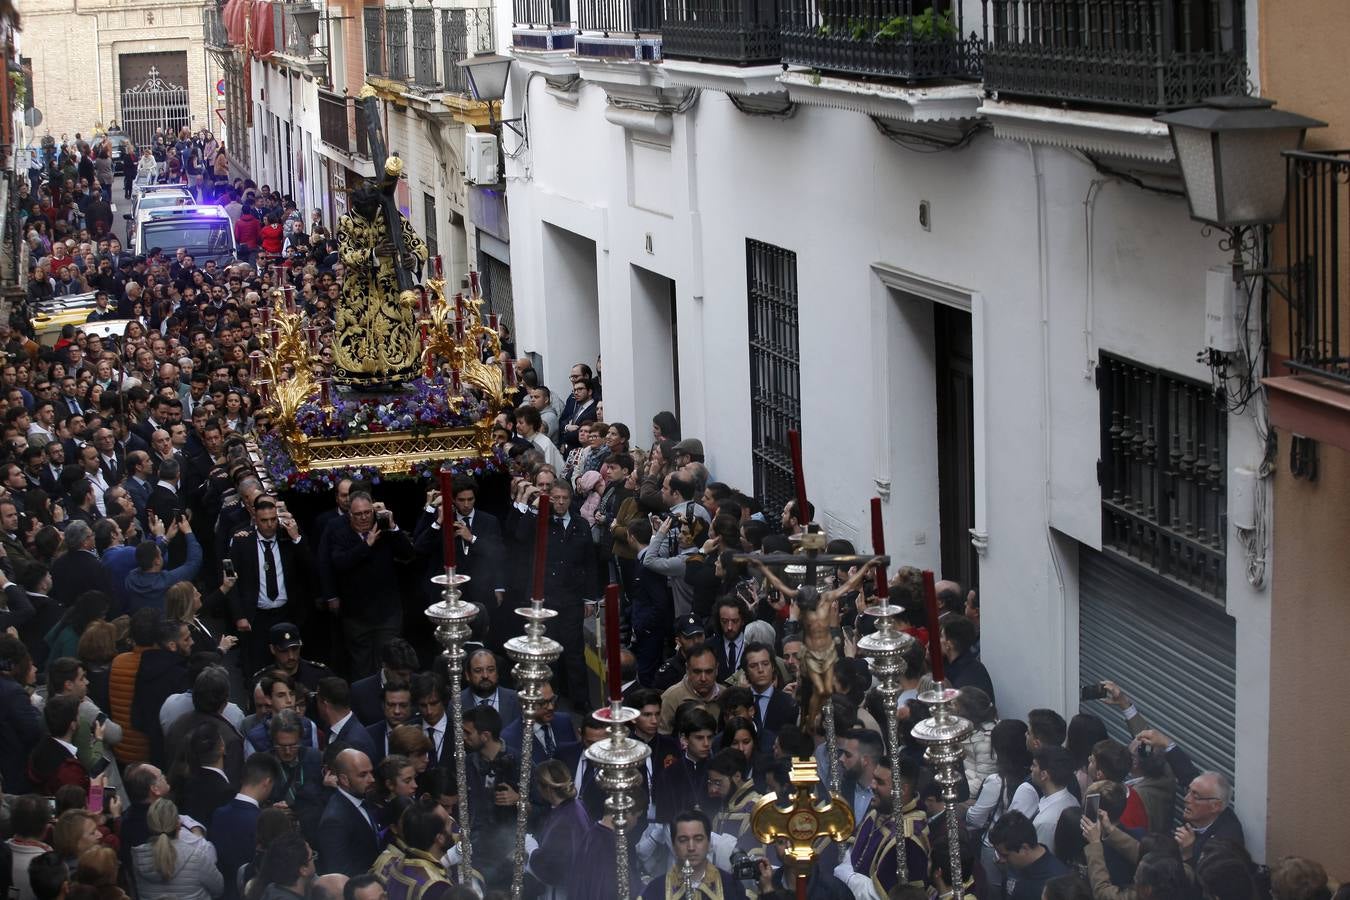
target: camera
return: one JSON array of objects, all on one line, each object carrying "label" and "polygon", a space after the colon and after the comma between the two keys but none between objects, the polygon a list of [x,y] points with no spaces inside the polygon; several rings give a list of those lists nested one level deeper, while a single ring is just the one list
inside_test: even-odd
[{"label": "camera", "polygon": [[738,880],[757,880],[759,876],[758,860],[752,857],[744,849],[733,852],[730,859],[734,878]]},{"label": "camera", "polygon": [[376,517],[377,520],[382,527],[390,525],[393,520],[393,514],[389,511],[385,510],[378,513]]},{"label": "camera", "polygon": [[1085,701],[1090,700],[1104,700],[1107,696],[1107,691],[1104,683],[1096,683],[1083,685],[1080,691],[1080,699]]},{"label": "camera", "polygon": [[1139,742],[1137,749],[1137,754],[1141,760],[1152,755],[1153,751],[1152,745],[1147,742]]}]

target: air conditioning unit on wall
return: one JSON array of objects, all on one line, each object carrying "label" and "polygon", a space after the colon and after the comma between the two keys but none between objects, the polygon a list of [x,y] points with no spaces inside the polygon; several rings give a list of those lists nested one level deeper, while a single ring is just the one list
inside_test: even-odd
[{"label": "air conditioning unit on wall", "polygon": [[465,135],[464,151],[465,179],[467,183],[481,185],[492,185],[499,183],[498,166],[498,137],[493,134],[474,131],[468,131]]}]

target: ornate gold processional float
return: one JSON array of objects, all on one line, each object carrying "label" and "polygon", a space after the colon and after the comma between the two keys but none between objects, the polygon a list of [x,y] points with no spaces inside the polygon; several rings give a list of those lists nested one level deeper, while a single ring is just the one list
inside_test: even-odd
[{"label": "ornate gold processional float", "polygon": [[[341,477],[434,477],[447,497],[455,474],[483,474],[505,464],[493,451],[492,422],[517,393],[513,361],[503,360],[498,315],[485,313],[477,275],[472,271],[449,297],[439,257],[431,260],[432,273],[419,284],[413,274],[427,261],[425,245],[393,202],[403,162],[386,156],[377,97],[369,86],[362,91],[369,144],[380,178],[353,192],[351,211],[338,225],[339,253],[346,270],[331,337],[325,342],[326,322],[312,321],[288,285],[274,288],[261,309],[264,349],[250,355],[250,373],[273,426],[253,448],[275,490],[326,491]],[[828,554],[827,536],[815,522],[795,538],[795,553],[753,557],[755,561],[797,582],[805,629],[800,696],[806,733],[814,733],[817,715],[828,746],[829,766],[823,800],[814,760],[795,760],[786,796],[765,795],[755,807],[750,822],[757,839],[775,848],[804,900],[813,864],[828,843],[850,841],[857,827],[850,804],[839,795],[832,696],[839,637],[819,592],[817,576],[840,567],[872,565],[876,572],[876,604],[865,609],[877,628],[857,642],[857,653],[870,659],[876,688],[892,711],[897,706],[905,652],[914,639],[894,623],[902,608],[889,604],[879,500],[873,500],[873,556]],[[609,736],[585,750],[607,795],[605,807],[614,822],[616,896],[628,900],[642,887],[630,883],[629,838],[640,816],[637,799],[649,750],[627,730],[639,712],[623,705],[620,687],[618,589],[611,584],[604,605],[608,704],[594,715],[609,727]],[[445,572],[433,578],[444,598],[425,611],[448,658],[460,807],[456,881],[473,882],[470,822],[462,726],[462,670],[470,624],[481,611],[460,592],[469,577],[456,572],[454,529],[444,529]],[[951,884],[964,885],[955,812],[963,741],[972,726],[950,712],[956,693],[943,683],[932,572],[924,572],[936,688],[920,696],[932,713],[910,732],[925,745],[946,805]],[[542,690],[563,648],[545,635],[545,623],[557,614],[543,604],[549,498],[540,498],[530,605],[515,611],[526,621],[522,634],[506,642],[528,733],[542,707]],[[525,802],[518,809],[513,895],[520,896],[525,868]],[[677,865],[672,897],[700,897],[701,874]],[[792,431],[797,510],[809,509],[806,499],[799,435]],[[927,873],[908,873],[903,841],[894,853],[897,883],[924,878]],[[530,796],[530,753],[521,759],[520,796]],[[888,747],[899,746],[895,715],[886,722]],[[888,821],[874,823],[901,833],[894,807]]]}]

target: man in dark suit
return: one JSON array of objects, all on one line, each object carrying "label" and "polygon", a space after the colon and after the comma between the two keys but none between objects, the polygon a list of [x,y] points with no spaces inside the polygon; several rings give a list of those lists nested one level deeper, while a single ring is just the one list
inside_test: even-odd
[{"label": "man in dark suit", "polygon": [[[541,707],[537,715],[531,743],[532,763],[537,765],[549,759],[561,759],[574,770],[580,751],[580,743],[570,714],[555,711],[555,696],[551,685],[544,684]],[[517,758],[521,758],[523,718],[502,729],[501,739],[508,749]]]},{"label": "man in dark suit", "polygon": [[596,385],[592,379],[586,377],[572,382],[572,395],[564,409],[564,414],[559,418],[560,432],[557,442],[560,450],[566,453],[579,447],[580,425],[597,421],[597,406],[594,396]]},{"label": "man in dark suit", "polygon": [[[584,599],[596,589],[595,552],[589,528],[582,517],[571,512],[573,493],[571,485],[565,479],[554,483],[550,490],[550,516],[544,586],[545,606],[558,612],[557,616],[547,621],[547,635],[563,646],[561,659],[564,689],[575,709],[586,712],[591,708],[588,687],[588,678],[584,655],[585,643],[583,633]],[[538,508],[531,507],[519,518],[516,537],[522,544],[532,544],[537,526]]]},{"label": "man in dark suit", "polygon": [[[157,480],[150,493],[147,516],[152,513],[167,527],[183,515],[186,505],[178,487],[181,468],[177,460],[169,459],[160,464],[157,474]],[[187,556],[186,538],[180,535],[169,540],[166,564],[166,568],[173,568],[181,565]]]},{"label": "man in dark suit", "polygon": [[94,431],[93,444],[98,452],[99,466],[109,487],[119,483],[125,478],[125,461],[123,453],[119,451],[116,445],[114,433],[109,428],[104,427]]},{"label": "man in dark suit", "polygon": [[374,674],[351,683],[351,707],[356,716],[364,726],[372,726],[384,720],[383,685],[390,680],[409,683],[420,667],[416,651],[408,641],[402,638],[396,638],[384,644],[380,649],[381,669]]},{"label": "man in dark suit", "polygon": [[725,683],[741,666],[746,644],[743,630],[751,617],[750,612],[744,601],[734,596],[724,596],[717,601],[713,611],[715,627],[718,633],[708,640],[717,659],[717,680]]},{"label": "man in dark suit", "polygon": [[378,765],[388,754],[388,738],[393,729],[404,724],[417,724],[412,708],[412,695],[410,682],[401,680],[390,680],[385,682],[382,688],[382,720],[367,727],[367,732],[376,752],[370,758],[373,765]]},{"label": "man in dark suit", "polygon": [[125,457],[127,476],[124,485],[136,508],[137,515],[144,527],[146,524],[146,511],[149,505],[152,488],[152,467],[149,455],[142,451],[130,451]]},{"label": "man in dark suit", "polygon": [[375,747],[366,729],[355,716],[351,708],[350,687],[344,679],[334,676],[328,676],[321,679],[318,684],[316,703],[320,723],[323,727],[319,738],[321,749],[331,743],[342,742],[363,752],[367,759],[375,753]]},{"label": "man in dark suit", "polygon": [[494,708],[501,717],[504,728],[521,720],[522,712],[517,692],[499,685],[496,655],[486,648],[480,648],[470,653],[466,662],[465,678],[467,685],[462,694],[462,705],[464,709],[487,705]]},{"label": "man in dark suit", "polygon": [[271,803],[273,791],[282,779],[282,768],[276,757],[268,753],[258,753],[249,757],[244,766],[240,790],[233,798],[215,810],[209,821],[208,836],[216,848],[218,867],[223,875],[225,886],[224,898],[237,898],[237,874],[240,867],[253,860],[256,850],[256,824],[262,805]]},{"label": "man in dark suit", "polygon": [[1184,824],[1176,829],[1175,837],[1182,850],[1183,859],[1199,861],[1208,842],[1217,839],[1228,840],[1245,847],[1245,836],[1243,828],[1231,807],[1231,788],[1227,778],[1219,773],[1210,771],[1197,774],[1190,782],[1184,798],[1183,814]]},{"label": "man in dark suit", "polygon": [[[459,477],[453,483],[453,506],[457,573],[469,576],[471,580],[464,586],[464,599],[477,605],[485,614],[476,619],[475,626],[480,629],[487,627],[488,613],[504,600],[506,588],[503,568],[505,552],[500,525],[496,518],[475,508],[477,497],[477,484],[472,478]],[[445,560],[443,531],[447,498],[436,497],[426,509],[415,531],[414,545],[418,552],[428,558],[428,575],[443,574]],[[441,599],[439,587],[428,582],[433,601]]]},{"label": "man in dark suit", "polygon": [[[197,822],[208,823],[216,810],[236,795],[235,787],[223,773],[223,751],[217,749],[215,759],[203,760],[203,767],[179,788],[177,802],[181,813]],[[206,741],[216,741],[215,729],[209,723],[202,723],[189,738],[189,745],[197,741],[203,742],[198,746],[204,746]]]},{"label": "man in dark suit", "polygon": [[321,540],[325,533],[335,524],[345,524],[353,482],[351,478],[341,478],[335,487],[335,508],[323,511],[316,516],[313,523],[313,533],[316,541]]},{"label": "man in dark suit", "polygon": [[259,498],[254,505],[254,529],[236,533],[230,549],[230,556],[237,579],[230,593],[231,616],[238,631],[245,641],[243,671],[249,672],[266,662],[269,654],[267,649],[271,626],[281,622],[302,623],[309,607],[311,558],[296,521],[289,514],[281,515],[275,502],[268,498]]},{"label": "man in dark suit", "polygon": [[363,751],[348,748],[339,753],[335,761],[337,789],[328,800],[319,822],[317,848],[322,874],[337,873],[353,876],[367,872],[379,854],[378,821],[375,807],[366,798],[375,782],[371,761]]},{"label": "man in dark suit", "polygon": [[767,730],[776,734],[784,724],[797,722],[798,706],[795,699],[783,692],[778,684],[778,674],[772,647],[765,643],[754,642],[747,644],[743,653],[741,666],[753,697],[753,712],[756,723],[761,731]]},{"label": "man in dark suit", "polygon": [[272,751],[280,765],[280,778],[274,786],[271,798],[272,804],[283,803],[297,816],[302,831],[308,835],[316,834],[318,823],[327,800],[326,789],[323,782],[322,752],[305,743],[303,721],[296,711],[283,710],[273,714],[268,727]]},{"label": "man in dark suit", "polygon": [[241,777],[244,763],[243,735],[222,715],[229,702],[230,681],[224,667],[205,668],[198,676],[192,687],[193,711],[184,715],[174,722],[164,739],[165,759],[176,760],[187,745],[189,736],[199,726],[207,722],[216,729],[224,745],[223,769],[231,783],[238,784]]},{"label": "man in dark suit", "polygon": [[330,601],[330,609],[337,612],[342,626],[342,634],[349,652],[353,677],[363,677],[376,672],[379,647],[400,634],[402,627],[402,598],[395,575],[396,564],[409,562],[415,556],[409,537],[398,526],[391,513],[376,505],[365,492],[352,492],[349,510],[349,527],[333,527],[325,537],[327,558],[319,563],[332,573],[336,602]]},{"label": "man in dark suit", "polygon": [[92,590],[100,591],[112,597],[114,589],[110,576],[95,552],[96,540],[92,529],[85,522],[73,521],[67,527],[64,535],[67,552],[53,561],[51,570],[52,584],[50,598],[62,609],[68,609],[80,595]]}]

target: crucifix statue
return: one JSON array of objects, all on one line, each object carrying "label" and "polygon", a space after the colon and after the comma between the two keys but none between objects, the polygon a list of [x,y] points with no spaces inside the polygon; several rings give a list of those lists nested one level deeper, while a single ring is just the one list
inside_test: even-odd
[{"label": "crucifix statue", "polygon": [[351,211],[342,217],[338,225],[339,256],[346,268],[335,320],[334,362],[335,382],[372,388],[391,386],[416,376],[419,368],[420,345],[415,321],[419,297],[414,272],[427,258],[427,248],[398,208],[394,195],[402,170],[402,159],[387,155],[380,120],[379,98],[369,85],[361,93],[367,137],[377,176],[352,193]]}]

